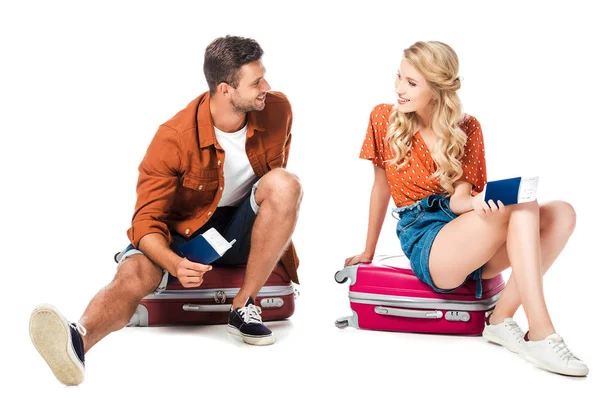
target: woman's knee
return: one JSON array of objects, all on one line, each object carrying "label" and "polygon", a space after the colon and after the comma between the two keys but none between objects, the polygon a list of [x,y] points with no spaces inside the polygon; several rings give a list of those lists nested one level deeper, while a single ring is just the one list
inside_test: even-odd
[{"label": "woman's knee", "polygon": [[576,220],[577,218],[575,209],[571,204],[565,201],[554,201],[542,206],[540,210],[540,226],[542,230],[553,227],[562,232],[567,232],[569,235],[572,234],[576,226]]},{"label": "woman's knee", "polygon": [[144,296],[150,293],[158,287],[162,278],[162,269],[152,262],[143,254],[137,254],[125,259],[118,269],[114,281],[118,285],[122,286],[126,290]]},{"label": "woman's knee", "polygon": [[529,201],[529,202],[514,204],[507,206],[507,209],[511,211],[512,212],[519,210],[523,210],[535,213],[539,213],[540,209],[539,203],[536,201]]}]

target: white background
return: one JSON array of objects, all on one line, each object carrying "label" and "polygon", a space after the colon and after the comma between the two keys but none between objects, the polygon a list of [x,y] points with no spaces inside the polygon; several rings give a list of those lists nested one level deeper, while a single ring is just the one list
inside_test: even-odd
[{"label": "white background", "polygon": [[[3,393],[14,393],[11,398],[105,398],[131,396],[150,398],[304,398],[319,395],[359,398],[459,397],[570,396],[589,399],[597,391],[600,360],[597,331],[591,327],[597,319],[598,260],[597,152],[599,79],[597,15],[586,2],[541,2],[535,5],[518,2],[409,2],[347,2],[223,2],[100,2],[93,4],[22,1],[0,6],[1,70],[0,78],[2,254],[3,272],[0,378]],[[223,327],[159,328],[130,328],[109,336],[87,354],[87,379],[78,389],[60,386],[27,337],[29,314],[38,303],[50,302],[75,321],[97,290],[110,281],[116,268],[111,256],[127,244],[126,232],[133,211],[138,165],[157,127],[207,88],[202,71],[204,49],[212,39],[227,33],[256,38],[265,51],[266,76],[273,89],[287,93],[294,110],[293,144],[289,167],[303,181],[305,196],[295,237],[301,260],[301,292],[295,315],[287,322],[270,324],[279,339],[274,346],[259,348],[244,345],[230,338]],[[460,57],[463,86],[460,92],[465,111],[477,117],[484,130],[489,178],[540,175],[539,202],[562,198],[574,204],[578,214],[577,230],[544,282],[548,305],[556,327],[576,354],[586,361],[592,371],[587,379],[570,379],[537,369],[506,350],[476,338],[339,330],[332,325],[335,318],[348,314],[347,285],[337,285],[332,278],[347,256],[361,252],[365,242],[372,167],[358,156],[372,106],[394,100],[393,82],[403,49],[418,40],[441,40],[451,45]],[[388,216],[378,249],[379,254],[399,252],[393,220]],[[516,318],[525,327],[525,317],[520,310]]]}]

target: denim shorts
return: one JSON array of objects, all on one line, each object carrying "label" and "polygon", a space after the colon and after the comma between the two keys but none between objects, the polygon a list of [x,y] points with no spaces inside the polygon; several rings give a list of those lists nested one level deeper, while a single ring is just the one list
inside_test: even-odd
[{"label": "denim shorts", "polygon": [[482,293],[481,276],[483,267],[479,268],[470,274],[459,287],[452,289],[441,289],[436,287],[432,280],[429,269],[429,259],[432,246],[437,235],[444,226],[458,216],[451,211],[449,205],[451,197],[433,194],[411,205],[395,209],[391,212],[398,221],[396,231],[402,250],[410,261],[411,269],[420,280],[430,286],[437,293],[450,293],[463,286],[470,278],[477,282],[476,298],[481,298]]},{"label": "denim shorts", "polygon": [[[230,242],[235,239],[236,241],[232,247],[220,258],[214,264],[221,266],[246,264],[249,256],[252,230],[259,208],[254,196],[258,183],[257,181],[253,187],[250,194],[245,198],[239,206],[231,207],[232,206],[219,207],[205,224],[191,235],[189,240],[175,232],[171,231],[172,241],[170,245],[171,250],[177,254],[183,257],[183,254],[178,250],[182,245],[211,228],[215,228],[225,239]],[[127,257],[137,254],[144,254],[130,243],[126,248],[115,256],[115,260],[119,267]],[[176,278],[163,269],[163,277],[155,293],[162,291],[170,283],[176,280]]]}]

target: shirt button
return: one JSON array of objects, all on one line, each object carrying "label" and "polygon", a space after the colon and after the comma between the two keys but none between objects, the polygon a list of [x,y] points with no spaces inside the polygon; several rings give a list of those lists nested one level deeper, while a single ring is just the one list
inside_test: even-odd
[{"label": "shirt button", "polygon": [[203,190],[203,185],[200,185],[198,188],[198,190]]},{"label": "shirt button", "polygon": [[285,161],[285,157],[282,158],[282,163],[286,162]]},{"label": "shirt button", "polygon": [[208,216],[212,215],[212,212],[208,212],[207,216],[208,214]]},{"label": "shirt button", "polygon": [[190,233],[190,229],[186,229],[185,232],[186,235],[189,235]]},{"label": "shirt button", "polygon": [[222,185],[220,188],[221,192],[223,189]]},{"label": "shirt button", "polygon": [[221,165],[221,161],[219,159],[218,161],[218,165],[220,166]]}]

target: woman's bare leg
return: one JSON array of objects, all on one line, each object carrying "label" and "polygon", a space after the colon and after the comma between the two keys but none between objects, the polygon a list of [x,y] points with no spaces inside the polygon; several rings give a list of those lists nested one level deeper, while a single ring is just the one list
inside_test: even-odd
[{"label": "woman's bare leg", "polygon": [[[548,271],[564,248],[575,228],[576,216],[574,209],[569,203],[561,201],[554,201],[540,206],[540,240],[542,263],[542,275]],[[490,319],[491,324],[501,323],[505,318],[513,317],[521,303],[514,277],[511,275]],[[497,275],[504,270],[510,267],[510,263],[506,245],[505,243],[485,265],[482,278],[487,279]]]},{"label": "woman's bare leg", "polygon": [[503,212],[499,211],[483,216],[470,212],[461,215],[443,227],[435,239],[430,253],[429,266],[431,277],[437,287],[443,289],[451,289],[460,285],[470,273],[488,262],[500,249],[505,243],[517,291],[523,305],[529,324],[530,336],[532,340],[542,339],[555,332],[554,328],[547,309],[543,293],[542,278],[542,264],[541,260],[539,206],[535,201],[505,207]]}]

